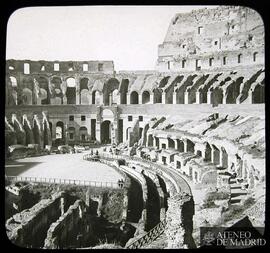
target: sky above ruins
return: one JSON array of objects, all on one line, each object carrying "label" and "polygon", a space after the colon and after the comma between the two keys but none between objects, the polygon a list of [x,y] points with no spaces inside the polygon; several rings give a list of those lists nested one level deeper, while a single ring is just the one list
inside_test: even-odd
[{"label": "sky above ruins", "polygon": [[153,70],[157,59],[158,45],[162,43],[164,39],[171,20],[175,13],[188,12],[194,9],[202,8],[206,6],[96,6],[84,6],[82,7],[39,7],[23,8],[16,11],[12,14],[9,20],[7,30],[7,44],[6,59],[13,59],[47,60],[51,61],[58,60],[66,61],[71,60],[77,61],[92,60],[113,60],[116,70]]}]

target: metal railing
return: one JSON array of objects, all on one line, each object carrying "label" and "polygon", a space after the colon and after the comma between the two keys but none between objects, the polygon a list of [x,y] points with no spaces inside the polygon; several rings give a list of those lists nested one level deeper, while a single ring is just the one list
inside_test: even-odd
[{"label": "metal railing", "polygon": [[140,248],[149,244],[152,242],[164,232],[166,225],[166,221],[165,219],[159,223],[152,229],[146,234],[140,238],[133,242],[127,246],[126,247],[126,248],[131,249],[135,249]]},{"label": "metal railing", "polygon": [[83,186],[87,186],[105,188],[113,188],[117,189],[118,187],[119,189],[121,188],[118,183],[114,182],[106,182],[96,181],[80,180],[68,179],[52,178],[32,177],[12,176],[6,176],[6,179],[12,182],[31,182],[38,183],[55,184],[72,185]]}]

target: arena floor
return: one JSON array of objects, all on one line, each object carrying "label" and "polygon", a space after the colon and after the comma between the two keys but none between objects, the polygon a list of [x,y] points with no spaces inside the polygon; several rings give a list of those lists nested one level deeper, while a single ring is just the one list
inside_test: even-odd
[{"label": "arena floor", "polygon": [[83,153],[78,154],[55,154],[37,157],[32,157],[6,162],[5,171],[7,176],[12,176],[35,177],[65,179],[82,180],[104,182],[116,182],[123,177],[116,171],[112,168],[107,165],[97,162],[92,162],[83,160]]}]

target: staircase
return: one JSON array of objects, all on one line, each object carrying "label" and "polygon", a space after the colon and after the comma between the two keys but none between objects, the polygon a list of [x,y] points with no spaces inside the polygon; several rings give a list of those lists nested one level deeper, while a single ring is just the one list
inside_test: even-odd
[{"label": "staircase", "polygon": [[235,180],[237,179],[230,179],[231,198],[230,201],[231,205],[236,205],[240,204],[243,199],[245,199],[246,195],[247,195],[247,191],[242,189],[240,184]]}]

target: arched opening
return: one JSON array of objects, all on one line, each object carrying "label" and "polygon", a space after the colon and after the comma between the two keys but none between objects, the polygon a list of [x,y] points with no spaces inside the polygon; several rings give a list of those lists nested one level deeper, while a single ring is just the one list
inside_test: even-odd
[{"label": "arched opening", "polygon": [[177,150],[180,152],[184,152],[184,142],[178,139],[177,140]]},{"label": "arched opening", "polygon": [[221,164],[220,163],[220,152],[218,148],[214,145],[212,145],[213,149],[213,163],[217,165]]},{"label": "arched opening", "polygon": [[75,134],[76,132],[74,127],[69,127],[68,130],[68,138],[69,142],[74,142],[75,140]]},{"label": "arched opening", "polygon": [[101,100],[100,99],[101,95],[99,91],[95,90],[97,91],[93,91],[92,94],[92,104],[100,105],[101,104]]},{"label": "arched opening", "polygon": [[155,89],[154,92],[154,103],[162,103],[162,91],[158,89]]},{"label": "arched opening", "polygon": [[38,83],[40,88],[40,92],[41,94],[40,93],[41,104],[50,104],[50,100],[48,94],[49,94],[49,90],[48,81],[45,77],[41,77],[37,78],[37,80]]},{"label": "arched opening", "polygon": [[148,134],[148,146],[152,147],[153,145],[153,137],[151,133],[149,136]]},{"label": "arched opening", "polygon": [[120,103],[119,102],[119,93],[117,89],[113,90],[111,97],[112,101],[111,103],[112,105]]},{"label": "arched opening", "polygon": [[76,85],[75,78],[69,78],[66,80],[67,86],[66,96],[67,98],[67,104],[76,104]]},{"label": "arched opening", "polygon": [[84,105],[88,105],[89,103],[89,93],[88,89],[83,89],[82,91],[81,89],[80,96],[80,104]]},{"label": "arched opening", "polygon": [[106,144],[112,143],[111,142],[111,122],[108,120],[106,120],[101,123],[101,143]]},{"label": "arched opening", "polygon": [[44,147],[45,149],[45,146],[50,144],[51,136],[50,132],[50,128],[48,124],[45,122],[43,124],[43,135]]},{"label": "arched opening", "polygon": [[168,139],[168,148],[175,149],[175,143],[173,139],[169,138]]},{"label": "arched opening", "polygon": [[[117,103],[118,99],[114,98],[114,101],[113,100],[113,95],[113,91],[117,90],[118,91],[119,87],[119,81],[115,78],[111,78],[105,83],[103,87],[104,105],[110,105],[114,102],[116,103]],[[118,92],[117,93],[114,93],[114,95],[116,95],[118,96]]]},{"label": "arched opening", "polygon": [[88,131],[86,127],[84,126],[82,127],[80,127],[79,130],[80,141],[83,142],[87,141],[88,139]]},{"label": "arched opening", "polygon": [[56,145],[60,145],[65,143],[65,138],[64,123],[60,121],[56,123],[56,139],[55,141]]},{"label": "arched opening", "polygon": [[222,104],[223,102],[223,92],[221,88],[215,88],[217,89],[213,90],[212,101],[213,101],[212,103],[217,105],[218,104]]},{"label": "arched opening", "polygon": [[142,138],[143,128],[141,126],[139,129],[139,138]]},{"label": "arched opening", "polygon": [[15,120],[13,124],[11,125],[13,126],[16,133],[17,144],[24,145],[25,143],[25,133],[26,132],[22,131],[21,126],[19,122]]},{"label": "arched opening", "polygon": [[223,168],[227,168],[228,166],[228,155],[224,147],[221,147],[221,164],[220,164]]},{"label": "arched opening", "polygon": [[52,85],[53,83],[54,89],[51,87],[50,90],[50,94],[51,98],[54,98],[54,100],[50,102],[52,103],[55,104],[62,104],[62,98],[63,92],[67,92],[66,91],[62,91],[61,86],[62,81],[61,78],[57,77],[53,77],[51,81]]},{"label": "arched opening", "polygon": [[37,120],[34,120],[33,125],[33,135],[34,143],[36,144],[40,144],[40,136],[41,138],[40,133],[41,135],[39,127],[36,121]]},{"label": "arched opening", "polygon": [[264,97],[264,86],[259,84],[257,84],[253,92],[252,93],[252,103],[263,103],[265,102]]},{"label": "arched opening", "polygon": [[87,78],[82,78],[80,81],[80,104],[88,105],[89,103],[89,94],[88,85],[89,79]]},{"label": "arched opening", "polygon": [[142,94],[142,104],[146,104],[150,102],[150,95],[149,91],[144,91]]},{"label": "arched opening", "polygon": [[134,91],[132,91],[130,95],[130,103],[133,104],[138,104],[138,92]]},{"label": "arched opening", "polygon": [[21,102],[23,102],[18,104],[28,105],[32,105],[32,91],[28,88],[24,88],[22,91],[22,98]]},{"label": "arched opening", "polygon": [[191,141],[188,139],[187,140],[187,152],[188,152],[194,153],[194,148],[195,144]]},{"label": "arched opening", "polygon": [[33,134],[30,124],[26,124],[28,123],[25,121],[23,123],[23,128],[25,132],[25,145],[27,146],[28,144],[32,144],[33,142]]},{"label": "arched opening", "polygon": [[127,79],[123,79],[120,87],[120,104],[127,104],[127,95],[129,84],[129,80]]},{"label": "arched opening", "polygon": [[209,144],[210,143],[206,143],[205,150],[205,161],[211,161],[211,148]]},{"label": "arched opening", "polygon": [[156,147],[159,149],[160,148],[159,139],[159,138],[155,136],[154,138],[155,138]]}]

